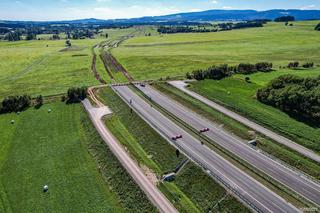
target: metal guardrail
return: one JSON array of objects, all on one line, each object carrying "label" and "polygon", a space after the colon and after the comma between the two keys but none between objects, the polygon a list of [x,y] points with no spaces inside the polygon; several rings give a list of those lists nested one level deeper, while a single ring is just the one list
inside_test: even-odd
[{"label": "metal guardrail", "polygon": [[136,110],[126,99],[122,97],[120,93],[114,88],[112,88],[127,105],[134,110],[137,114],[141,116],[142,119],[146,121],[149,125],[155,128],[157,132],[161,135],[166,138],[169,143],[174,146],[180,150],[194,162],[200,166],[200,167],[206,171],[210,171],[208,175],[212,177],[215,180],[220,183],[226,188],[230,191],[251,208],[255,211],[259,213],[262,213],[263,211],[259,209],[256,205],[244,196],[229,184],[216,174],[215,173],[207,169],[206,166],[199,162],[191,156],[187,154],[186,153],[182,147],[177,143],[170,140],[170,136],[168,135],[162,130],[156,126],[151,123],[153,122],[150,121]]},{"label": "metal guardrail", "polygon": [[304,177],[318,184],[320,184],[320,181],[316,179],[308,174],[289,164],[264,151],[260,149],[257,149],[257,147],[250,145],[249,145],[252,149],[264,155],[278,163],[285,167],[286,167],[299,174],[299,175]]}]

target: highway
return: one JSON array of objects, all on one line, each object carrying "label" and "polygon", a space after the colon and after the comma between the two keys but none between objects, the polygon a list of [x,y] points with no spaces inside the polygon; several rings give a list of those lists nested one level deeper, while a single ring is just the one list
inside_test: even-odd
[{"label": "highway", "polygon": [[137,85],[138,88],[146,95],[151,98],[156,103],[196,130],[199,131],[206,128],[211,129],[203,134],[227,150],[244,160],[258,169],[302,196],[320,206],[320,184],[307,178],[277,162],[265,155],[253,149],[243,141],[233,136],[206,119],[203,118],[197,114],[162,94],[148,85],[144,87]]},{"label": "highway", "polygon": [[[215,179],[221,182],[254,209],[259,212],[300,212],[299,210],[279,196],[245,173],[211,150],[207,147],[201,144],[199,140],[196,139],[168,118],[156,110],[130,89],[126,86],[113,87],[114,91],[131,107],[148,123],[173,145],[179,148],[184,154],[207,170]],[[171,139],[174,136],[181,135],[184,137],[175,141]]]},{"label": "highway", "polygon": [[114,137],[108,130],[105,126],[102,120],[103,116],[111,114],[111,111],[99,101],[95,98],[92,92],[92,88],[90,88],[89,93],[98,106],[98,108],[93,107],[89,100],[87,99],[82,102],[88,113],[92,122],[102,138],[108,146],[113,153],[117,158],[125,169],[144,192],[152,203],[157,207],[160,212],[167,213],[179,213],[175,208],[170,202],[160,191],[156,186],[152,184],[150,180],[145,176],[143,172],[133,159],[129,155]]},{"label": "highway", "polygon": [[194,92],[189,90],[186,88],[187,84],[182,81],[172,81],[168,83],[180,90],[198,100],[220,112],[247,126],[256,131],[272,139],[277,142],[286,146],[309,158],[314,160],[315,161],[320,162],[320,156],[316,153],[309,149],[299,144],[295,143],[295,142],[276,133],[254,122],[228,109]]}]

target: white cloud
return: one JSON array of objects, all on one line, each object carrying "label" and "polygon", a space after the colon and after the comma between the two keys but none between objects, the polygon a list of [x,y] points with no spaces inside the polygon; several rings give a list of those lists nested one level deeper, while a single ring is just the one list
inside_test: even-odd
[{"label": "white cloud", "polygon": [[234,8],[230,6],[223,6],[222,9],[227,9],[225,10],[232,9]]},{"label": "white cloud", "polygon": [[215,0],[211,1],[212,4],[218,4],[219,2]]},{"label": "white cloud", "polygon": [[305,6],[303,6],[303,7],[299,9],[303,10],[307,10],[316,9],[316,5],[309,5]]},{"label": "white cloud", "polygon": [[64,19],[77,19],[93,17],[101,19],[107,19],[128,18],[132,18],[146,16],[156,16],[177,13],[181,12],[181,11],[173,7],[147,7],[138,5],[134,5],[129,7],[123,8],[100,7],[98,7],[85,9],[73,8],[65,8],[62,12],[62,14],[66,15],[62,18]]}]

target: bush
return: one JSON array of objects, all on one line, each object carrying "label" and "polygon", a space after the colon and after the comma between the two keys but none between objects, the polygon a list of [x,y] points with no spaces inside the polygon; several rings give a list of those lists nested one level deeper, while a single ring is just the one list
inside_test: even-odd
[{"label": "bush", "polygon": [[1,113],[7,113],[23,111],[31,105],[31,100],[30,96],[24,95],[22,96],[10,96],[6,98],[2,101],[0,112]]},{"label": "bush", "polygon": [[315,28],[315,30],[320,31],[320,22]]},{"label": "bush", "polygon": [[70,88],[67,93],[67,103],[69,104],[74,103],[78,103],[85,99],[87,96],[87,87],[83,87],[79,88]]}]

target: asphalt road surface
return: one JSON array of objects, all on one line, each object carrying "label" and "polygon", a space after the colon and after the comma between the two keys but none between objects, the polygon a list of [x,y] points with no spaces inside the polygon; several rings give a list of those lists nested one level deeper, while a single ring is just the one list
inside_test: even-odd
[{"label": "asphalt road surface", "polygon": [[320,162],[320,156],[316,153],[311,150],[304,147],[298,144],[293,141],[282,136],[256,123],[230,110],[194,92],[189,90],[186,88],[187,84],[182,81],[172,81],[168,83],[179,89],[185,93],[202,102],[220,112],[247,126],[256,131],[261,133],[266,136],[281,144],[282,144],[315,161]]},{"label": "asphalt road surface", "polygon": [[[299,210],[279,196],[245,173],[211,150],[207,147],[201,144],[199,140],[196,139],[154,108],[126,86],[112,87],[126,102],[130,106],[147,122],[172,144],[177,147],[191,159],[198,163],[212,175],[223,181],[225,186],[227,186],[234,191],[236,191],[238,196],[255,207],[255,209],[261,212],[299,212]],[[175,141],[171,140],[172,137],[182,134],[182,138]]]},{"label": "asphalt road surface", "polygon": [[123,148],[113,136],[106,128],[102,120],[103,116],[110,114],[111,112],[107,107],[103,106],[96,108],[91,105],[90,101],[86,99],[82,102],[88,113],[95,127],[105,142],[123,166],[135,181],[145,193],[151,202],[157,207],[160,212],[167,213],[176,213],[178,212],[166,197],[159,191],[157,187],[153,185],[143,173],[140,168],[135,162],[127,153]]},{"label": "asphalt road surface", "polygon": [[271,177],[307,199],[320,206],[320,184],[317,182],[307,178],[274,160],[252,148],[243,141],[233,136],[229,133],[218,127],[214,124],[203,118],[199,115],[167,97],[148,85],[144,86],[146,87],[137,86],[144,94],[151,98],[156,103],[196,130],[200,132],[201,129],[209,128],[209,132],[202,133],[213,141],[239,157]]}]

